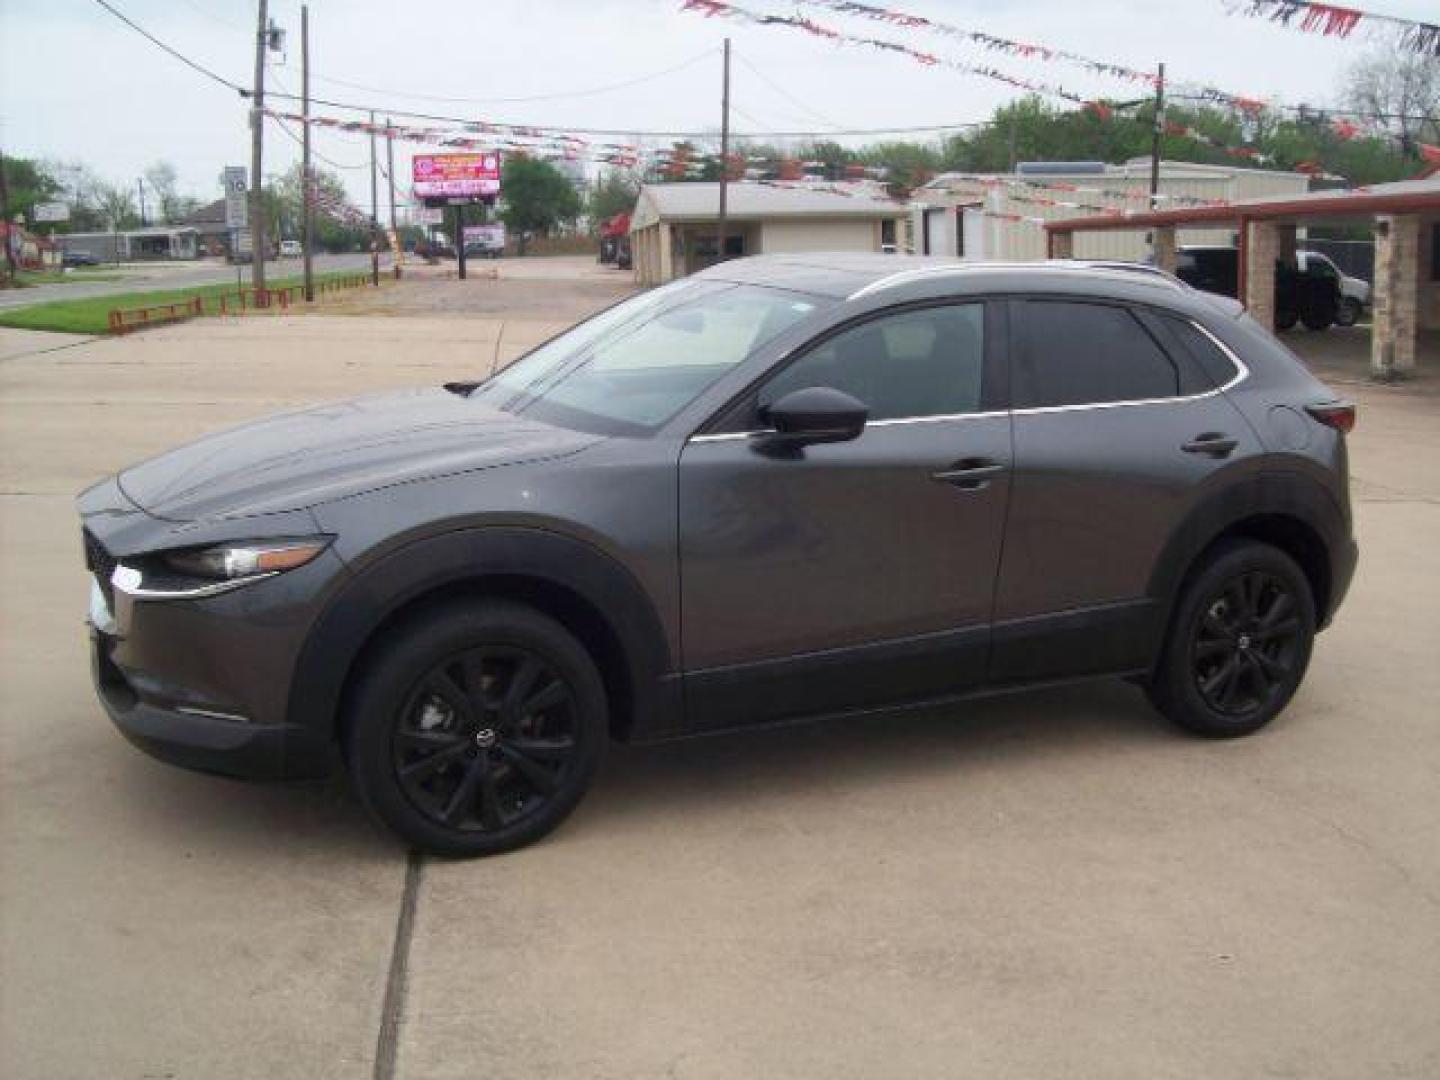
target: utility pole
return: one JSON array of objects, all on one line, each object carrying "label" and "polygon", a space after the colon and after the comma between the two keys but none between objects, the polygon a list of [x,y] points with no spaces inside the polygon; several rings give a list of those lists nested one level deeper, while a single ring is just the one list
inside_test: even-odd
[{"label": "utility pole", "polygon": [[17,277],[17,269],[12,232],[13,226],[10,215],[9,193],[4,153],[0,151],[0,234],[0,241],[3,245],[8,279],[13,282]]},{"label": "utility pole", "polygon": [[727,36],[724,40],[722,86],[722,112],[717,249],[717,262],[722,262],[726,259],[727,227],[727,213],[729,146],[729,113],[731,41]]},{"label": "utility pole", "polygon": [[1163,62],[1158,65],[1158,70],[1152,139],[1152,151],[1150,185],[1150,210],[1158,209],[1159,199],[1160,161],[1162,139],[1165,127],[1164,110],[1165,105],[1164,100],[1165,66]]},{"label": "utility pole", "polygon": [[378,287],[379,281],[378,218],[378,184],[375,133],[375,114],[373,110],[369,113],[370,129],[369,141],[370,155],[370,170],[372,205],[371,228],[371,246],[372,284]]},{"label": "utility pole", "polygon": [[392,231],[399,230],[396,215],[394,162],[393,151],[393,123],[391,118],[387,117],[386,122],[386,138],[387,171],[389,203],[389,218]]},{"label": "utility pole", "polygon": [[314,302],[313,264],[315,188],[311,162],[310,85],[308,16],[308,5],[302,5],[301,10],[302,111],[303,118],[302,216],[303,276],[303,291],[306,302]]},{"label": "utility pole", "polygon": [[268,37],[267,0],[258,0],[258,5],[253,97],[251,115],[252,136],[250,214],[250,227],[252,250],[252,286],[257,292],[257,304],[265,288],[265,270],[264,266],[265,240],[262,188],[263,148],[264,69]]},{"label": "utility pole", "polygon": [[1015,174],[1018,163],[1017,140],[1018,136],[1016,116],[1012,108],[1010,119],[1008,137],[1008,150],[1009,172]]},{"label": "utility pole", "polygon": [[145,198],[145,191],[143,178],[139,178],[137,181],[140,221],[142,228],[148,226]]}]

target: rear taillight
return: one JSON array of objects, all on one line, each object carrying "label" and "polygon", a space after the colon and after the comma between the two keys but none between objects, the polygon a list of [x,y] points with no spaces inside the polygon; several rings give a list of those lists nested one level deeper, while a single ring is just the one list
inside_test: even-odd
[{"label": "rear taillight", "polygon": [[1323,404],[1313,404],[1305,407],[1307,413],[1318,422],[1342,433],[1347,434],[1353,430],[1356,420],[1356,406],[1350,403],[1336,402]]}]

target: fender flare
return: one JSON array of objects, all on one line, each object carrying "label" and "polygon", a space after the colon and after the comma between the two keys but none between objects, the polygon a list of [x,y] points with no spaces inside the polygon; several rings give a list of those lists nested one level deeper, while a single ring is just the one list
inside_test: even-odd
[{"label": "fender flare", "polygon": [[1172,534],[1153,567],[1146,594],[1159,601],[1165,614],[1162,626],[1168,626],[1171,608],[1185,579],[1196,559],[1225,531],[1250,518],[1291,518],[1306,526],[1318,536],[1330,554],[1326,574],[1335,573],[1335,553],[1345,544],[1348,528],[1343,511],[1329,491],[1317,480],[1295,470],[1263,471],[1240,482],[1228,485],[1198,502]]},{"label": "fender flare", "polygon": [[679,718],[679,678],[666,678],[675,668],[662,624],[644,588],[626,568],[594,546],[566,535],[532,527],[483,526],[452,531],[416,540],[361,566],[329,602],[312,627],[295,665],[287,711],[290,722],[337,734],[342,696],[356,658],[387,621],[410,603],[444,588],[501,577],[523,579],[559,587],[579,596],[602,618],[618,641],[632,698],[628,729],[636,738],[658,727],[673,727]]}]

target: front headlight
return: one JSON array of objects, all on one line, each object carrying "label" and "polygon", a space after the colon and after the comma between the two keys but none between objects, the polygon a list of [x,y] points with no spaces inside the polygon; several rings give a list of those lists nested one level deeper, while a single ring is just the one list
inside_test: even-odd
[{"label": "front headlight", "polygon": [[328,536],[301,539],[235,542],[206,547],[159,552],[138,560],[127,560],[116,566],[110,581],[116,589],[137,600],[196,599],[212,596],[304,566],[320,555],[332,541]]},{"label": "front headlight", "polygon": [[217,545],[209,548],[165,553],[161,558],[166,567],[175,573],[185,576],[227,581],[276,573],[297,568],[313,560],[328,546],[329,539],[307,539],[266,543],[245,543]]}]

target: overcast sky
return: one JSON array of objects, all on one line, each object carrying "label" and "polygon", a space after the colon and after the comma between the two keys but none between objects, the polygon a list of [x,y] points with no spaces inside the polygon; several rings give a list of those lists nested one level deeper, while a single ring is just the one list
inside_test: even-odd
[{"label": "overcast sky", "polygon": [[[982,119],[1017,93],[1004,85],[866,49],[838,48],[798,32],[680,14],[678,0],[311,0],[313,94],[343,102],[546,126],[701,131],[718,127],[721,38],[734,41],[733,126],[743,132],[956,124]],[[245,102],[157,49],[91,0],[0,0],[0,145],[11,155],[84,161],[112,181],[132,180],[158,158],[174,163],[187,193],[217,198],[220,167],[250,162]],[[891,0],[888,5],[997,35],[1044,44],[1135,67],[1166,61],[1171,78],[1208,82],[1230,91],[1287,103],[1334,104],[1344,68],[1368,47],[1365,41],[1325,39],[1226,14],[1222,0]],[[110,0],[113,5],[159,38],[235,83],[249,85],[253,72],[254,0]],[[735,0],[751,10],[789,14],[798,10],[820,23],[1065,85],[1087,95],[1128,95],[1127,83],[1094,78],[1067,64],[1012,58],[930,35],[771,0]],[[315,149],[337,164],[356,203],[369,204],[366,137],[320,131]],[[286,54],[273,57],[268,87],[299,92],[299,0],[271,0],[271,15],[289,32]],[[299,147],[271,125],[267,133],[266,172],[281,172],[298,158]],[[1437,0],[1369,0],[1370,9],[1433,20]],[[397,142],[397,174],[408,176],[409,148]],[[605,88],[682,65],[679,69],[623,89]]]}]

